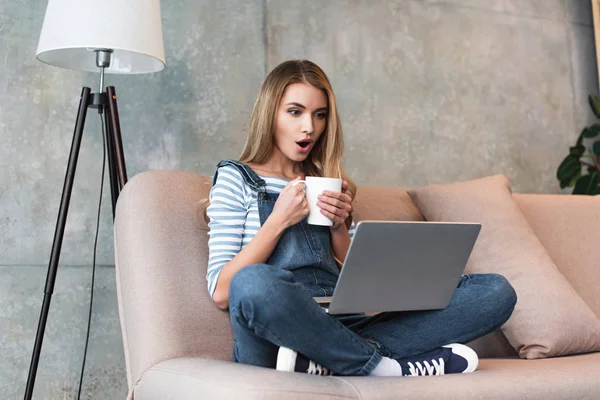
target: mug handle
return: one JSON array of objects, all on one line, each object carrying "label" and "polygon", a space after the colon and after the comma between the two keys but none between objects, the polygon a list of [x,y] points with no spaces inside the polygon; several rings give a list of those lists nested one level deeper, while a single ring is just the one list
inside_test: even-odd
[{"label": "mug handle", "polygon": [[299,180],[295,182],[294,182],[291,187],[293,187],[300,183],[301,183],[305,186],[303,186],[303,190],[306,194],[306,181],[304,180]]}]

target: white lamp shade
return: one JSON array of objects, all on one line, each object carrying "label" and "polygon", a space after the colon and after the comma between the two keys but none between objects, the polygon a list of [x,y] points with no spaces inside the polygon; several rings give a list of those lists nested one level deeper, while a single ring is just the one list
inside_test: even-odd
[{"label": "white lamp shade", "polygon": [[96,54],[92,49],[110,49],[114,50],[109,68],[104,69],[106,73],[132,74],[150,73],[162,70],[165,65],[160,9],[160,0],[49,0],[41,32],[36,55],[37,59],[45,63],[63,68],[95,72],[99,71],[96,61]]}]

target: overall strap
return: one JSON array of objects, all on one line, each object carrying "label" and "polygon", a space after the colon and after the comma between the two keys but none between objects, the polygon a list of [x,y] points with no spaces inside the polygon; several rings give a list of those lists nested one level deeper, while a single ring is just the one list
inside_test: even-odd
[{"label": "overall strap", "polygon": [[216,182],[218,174],[218,168],[229,165],[235,167],[242,175],[246,183],[254,189],[260,192],[266,192],[266,182],[255,173],[250,167],[243,163],[239,161],[235,160],[224,160],[219,162],[213,178],[213,187]]}]

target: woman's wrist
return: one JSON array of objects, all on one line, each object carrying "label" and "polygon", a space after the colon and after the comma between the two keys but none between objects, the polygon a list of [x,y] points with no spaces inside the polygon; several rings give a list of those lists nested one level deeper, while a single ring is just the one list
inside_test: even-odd
[{"label": "woman's wrist", "polygon": [[342,224],[336,227],[332,226],[330,228],[331,233],[335,235],[344,234],[348,234],[348,229],[345,223],[342,223]]},{"label": "woman's wrist", "polygon": [[336,228],[330,227],[332,248],[334,257],[338,263],[340,268],[344,261],[351,241],[348,230],[345,223]]},{"label": "woman's wrist", "polygon": [[265,226],[266,228],[274,233],[276,237],[278,237],[289,227],[285,222],[280,220],[273,214],[271,214],[267,219],[263,225],[263,229]]}]

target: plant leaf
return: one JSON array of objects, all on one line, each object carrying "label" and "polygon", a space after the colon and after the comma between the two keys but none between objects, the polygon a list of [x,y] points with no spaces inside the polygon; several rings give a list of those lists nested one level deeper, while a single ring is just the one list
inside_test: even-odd
[{"label": "plant leaf", "polygon": [[576,174],[570,179],[566,179],[560,182],[560,188],[563,189],[567,187],[572,187],[579,178],[581,175],[581,170],[578,170]]},{"label": "plant leaf", "polygon": [[593,125],[586,127],[582,133],[583,138],[595,138],[599,133],[600,135],[600,124],[593,124]]},{"label": "plant leaf", "polygon": [[591,175],[585,175],[581,177],[580,177],[575,184],[572,194],[587,194],[587,190],[589,186],[590,178]]},{"label": "plant leaf", "polygon": [[594,94],[590,93],[588,97],[588,101],[595,116],[600,119],[600,100]]},{"label": "plant leaf", "polygon": [[593,176],[590,189],[589,194],[592,195],[600,194],[600,175],[596,172],[595,172],[591,174]]},{"label": "plant leaf", "polygon": [[573,187],[578,179],[581,177],[581,170],[579,169],[574,176],[570,179],[565,180],[560,182],[560,188],[563,189],[567,187]]},{"label": "plant leaf", "polygon": [[569,155],[562,161],[558,168],[556,177],[560,181],[571,180],[576,173],[581,170],[581,164],[578,157],[574,155]]},{"label": "plant leaf", "polygon": [[587,129],[588,128],[584,128],[580,134],[577,140],[576,145],[577,146],[582,145],[583,138],[586,133]]},{"label": "plant leaf", "polygon": [[592,150],[593,148],[593,153],[598,156],[600,156],[600,141],[596,141],[593,145]]},{"label": "plant leaf", "polygon": [[575,156],[580,157],[584,154],[585,150],[585,146],[584,146],[580,144],[569,148],[571,149],[570,150],[570,155],[574,155]]},{"label": "plant leaf", "polygon": [[588,175],[585,175],[578,179],[576,183],[572,193],[575,194],[589,195],[595,193],[598,186],[599,181],[598,174],[594,172]]}]

